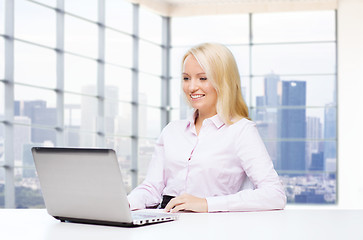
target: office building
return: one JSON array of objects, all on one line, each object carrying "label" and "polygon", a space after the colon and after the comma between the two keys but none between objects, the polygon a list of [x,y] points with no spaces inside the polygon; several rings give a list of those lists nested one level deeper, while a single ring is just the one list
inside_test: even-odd
[{"label": "office building", "polygon": [[288,170],[305,171],[306,167],[305,158],[305,141],[300,141],[306,138],[306,109],[302,108],[292,109],[288,107],[300,107],[306,105],[306,82],[302,81],[282,81],[282,101],[280,113],[281,114],[280,137],[284,140],[280,143],[281,167],[282,170]]}]

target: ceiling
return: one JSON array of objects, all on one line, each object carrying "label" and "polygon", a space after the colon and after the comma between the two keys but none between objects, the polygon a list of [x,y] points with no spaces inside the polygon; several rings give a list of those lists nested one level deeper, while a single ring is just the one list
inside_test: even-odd
[{"label": "ceiling", "polygon": [[336,9],[338,4],[338,0],[128,0],[128,1],[139,4],[143,7],[145,7],[152,11],[164,16],[174,16],[172,17],[181,16],[205,15],[226,14],[244,13],[255,12],[266,12],[289,11],[300,11],[323,10],[329,10]]}]

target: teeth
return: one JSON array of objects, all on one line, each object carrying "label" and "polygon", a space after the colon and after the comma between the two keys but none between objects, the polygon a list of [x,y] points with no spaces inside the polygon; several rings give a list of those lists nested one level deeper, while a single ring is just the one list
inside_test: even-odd
[{"label": "teeth", "polygon": [[202,94],[198,95],[191,95],[191,98],[194,99],[199,98],[205,96]]}]

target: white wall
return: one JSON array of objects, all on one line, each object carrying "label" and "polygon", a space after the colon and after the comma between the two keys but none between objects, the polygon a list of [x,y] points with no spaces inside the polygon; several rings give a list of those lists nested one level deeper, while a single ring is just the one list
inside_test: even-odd
[{"label": "white wall", "polygon": [[339,0],[338,5],[338,104],[338,206],[342,208],[363,208],[363,26],[363,0]]}]

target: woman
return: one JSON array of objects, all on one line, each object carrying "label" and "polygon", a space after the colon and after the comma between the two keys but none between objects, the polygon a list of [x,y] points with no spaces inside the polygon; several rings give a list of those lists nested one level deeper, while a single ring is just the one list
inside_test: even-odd
[{"label": "woman", "polygon": [[[223,45],[206,43],[190,49],[183,58],[182,64],[183,74],[182,87],[188,102],[195,110],[194,115],[192,119],[171,122],[164,128],[157,142],[154,154],[151,160],[147,176],[143,183],[133,190],[128,197],[131,209],[141,209],[157,205],[162,202],[161,207],[165,207],[166,211],[177,212],[182,210],[200,212],[235,211],[249,211],[283,209],[286,203],[286,198],[284,190],[254,123],[248,119],[248,110],[241,94],[240,79],[238,69],[232,53]],[[245,188],[251,182],[252,186]]]}]

